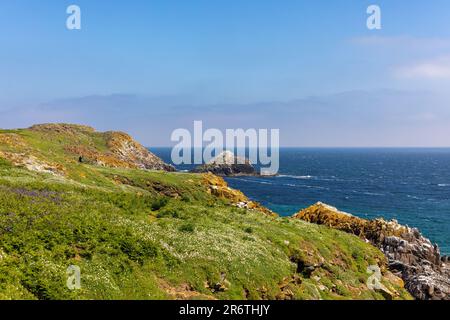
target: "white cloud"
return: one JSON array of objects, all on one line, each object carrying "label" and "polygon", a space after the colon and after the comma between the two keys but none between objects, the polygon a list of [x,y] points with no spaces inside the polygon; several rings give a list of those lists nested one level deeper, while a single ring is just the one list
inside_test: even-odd
[{"label": "white cloud", "polygon": [[352,43],[368,49],[372,53],[376,55],[377,59],[386,59],[392,76],[399,79],[404,79],[428,81],[433,80],[445,80],[450,79],[450,38],[428,37],[405,36],[364,36],[351,39]]},{"label": "white cloud", "polygon": [[404,66],[398,67],[394,69],[394,74],[396,77],[410,79],[450,79],[450,56],[448,57],[442,57],[426,61],[423,61]]}]

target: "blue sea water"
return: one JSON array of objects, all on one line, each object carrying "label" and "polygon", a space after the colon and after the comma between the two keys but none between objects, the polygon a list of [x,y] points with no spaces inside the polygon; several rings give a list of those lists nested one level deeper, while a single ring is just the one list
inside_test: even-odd
[{"label": "blue sea water", "polygon": [[[280,166],[279,177],[235,177],[226,179],[231,187],[241,190],[252,199],[261,203],[281,215],[288,216],[319,201],[325,202],[342,210],[364,218],[384,217],[386,219],[397,219],[400,223],[419,228],[424,235],[440,246],[442,254],[450,254],[450,149],[365,149],[361,148],[346,149],[285,148],[280,150]],[[170,163],[170,148],[152,148],[151,150],[165,161]],[[181,170],[190,170],[192,166],[184,165],[177,168]]]}]

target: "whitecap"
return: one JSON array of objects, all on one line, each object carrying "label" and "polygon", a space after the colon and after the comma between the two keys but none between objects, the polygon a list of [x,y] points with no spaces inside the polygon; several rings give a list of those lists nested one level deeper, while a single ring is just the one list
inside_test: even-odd
[{"label": "whitecap", "polygon": [[283,184],[286,186],[293,187],[297,187],[297,185],[293,184]]},{"label": "whitecap", "polygon": [[263,184],[272,185],[273,183],[265,181],[257,180],[243,179],[241,178],[231,177],[231,179],[241,181],[253,183]]},{"label": "whitecap", "polygon": [[276,177],[285,178],[302,179],[312,179],[313,177],[314,176],[308,175],[299,175],[301,176],[295,175],[279,175]]},{"label": "whitecap", "polygon": [[384,196],[386,195],[381,193],[367,192],[363,192],[364,195],[375,196]]}]

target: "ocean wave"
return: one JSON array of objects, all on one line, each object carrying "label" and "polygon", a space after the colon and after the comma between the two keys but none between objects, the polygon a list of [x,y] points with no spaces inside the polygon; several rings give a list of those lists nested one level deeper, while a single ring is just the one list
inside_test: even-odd
[{"label": "ocean wave", "polygon": [[450,184],[438,184],[439,187],[449,187],[450,185]]},{"label": "ocean wave", "polygon": [[319,190],[330,190],[330,188],[319,186],[308,185],[304,185],[292,184],[288,183],[286,184],[281,184],[281,186],[293,187],[298,188],[316,189]]},{"label": "ocean wave", "polygon": [[308,185],[303,185],[300,187],[305,187],[311,189],[326,190],[330,190],[330,188],[320,186]]},{"label": "ocean wave", "polygon": [[279,175],[276,177],[285,178],[302,179],[311,179],[315,177],[308,175]]},{"label": "ocean wave", "polygon": [[381,193],[367,192],[363,192],[364,195],[375,196],[385,196],[385,194]]},{"label": "ocean wave", "polygon": [[292,184],[282,184],[285,186],[294,187],[298,187],[298,185]]},{"label": "ocean wave", "polygon": [[273,183],[262,180],[254,180],[238,178],[233,177],[232,179],[235,180],[246,182],[255,183],[260,184],[273,185]]}]

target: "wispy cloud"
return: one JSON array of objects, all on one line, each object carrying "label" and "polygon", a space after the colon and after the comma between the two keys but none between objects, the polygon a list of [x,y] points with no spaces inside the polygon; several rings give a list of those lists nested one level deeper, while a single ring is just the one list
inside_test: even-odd
[{"label": "wispy cloud", "polygon": [[351,39],[351,43],[368,49],[378,57],[380,53],[385,55],[382,56],[390,62],[385,65],[389,74],[397,79],[408,80],[420,80],[424,81],[437,80],[445,80],[450,79],[450,38],[428,37],[416,37],[403,35],[401,36],[369,36],[359,37]]},{"label": "wispy cloud", "polygon": [[404,35],[406,36],[370,36],[356,37],[351,39],[351,43],[363,46],[378,47],[385,49],[386,48],[393,48],[412,49],[429,50],[450,49],[450,38],[424,37],[414,37]]},{"label": "wispy cloud", "polygon": [[450,79],[450,56],[446,56],[428,60],[429,61],[423,61],[395,68],[394,71],[394,75],[399,78],[414,79]]}]

